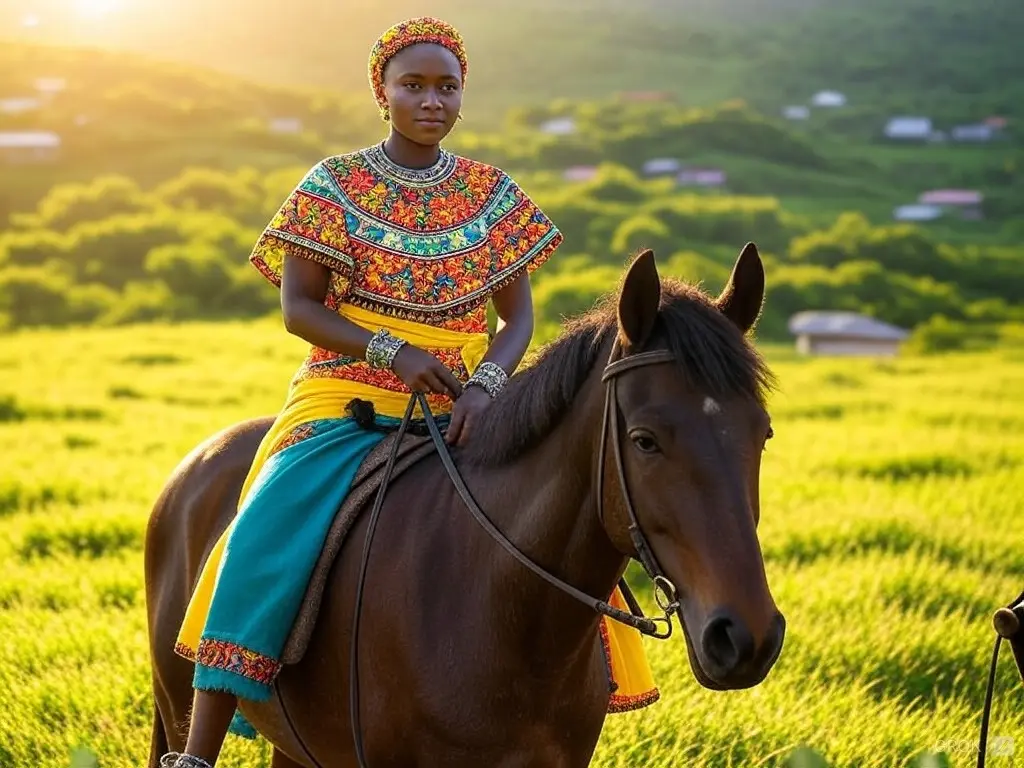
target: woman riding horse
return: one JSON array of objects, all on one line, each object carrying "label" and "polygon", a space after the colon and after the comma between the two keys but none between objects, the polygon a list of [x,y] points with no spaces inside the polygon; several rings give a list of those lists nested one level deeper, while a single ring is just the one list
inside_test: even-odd
[{"label": "woman riding horse", "polygon": [[[189,603],[174,650],[195,663],[193,708],[185,752],[163,755],[163,768],[210,768],[216,761],[227,730],[253,735],[236,709],[238,698],[267,701],[280,668],[282,651],[331,522],[364,458],[383,437],[382,431],[366,430],[345,408],[356,399],[372,403],[379,422],[398,424],[412,391],[426,392],[431,409],[447,417],[446,442],[462,445],[526,353],[534,330],[529,274],[551,256],[563,238],[556,227],[507,174],[496,168],[451,154],[438,146],[459,118],[468,61],[460,34],[446,22],[420,17],[391,27],[374,45],[369,62],[369,83],[391,133],[381,144],[317,163],[288,197],[256,243],[249,261],[281,291],[284,324],[289,331],[310,343],[312,348],[291,382],[284,406],[261,444],[242,488],[237,517],[210,553]],[[602,632],[613,685],[610,712],[647,707],[658,698],[636,630],[608,621]],[[492,339],[487,332],[487,304],[490,299],[501,322]],[[609,602],[626,608],[617,589]]]}]

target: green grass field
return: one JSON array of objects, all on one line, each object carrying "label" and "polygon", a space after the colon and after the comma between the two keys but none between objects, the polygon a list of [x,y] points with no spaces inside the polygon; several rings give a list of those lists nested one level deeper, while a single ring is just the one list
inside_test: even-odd
[{"label": "green grass field", "polygon": [[[764,458],[761,531],[770,582],[789,627],[784,654],[767,681],[756,690],[726,693],[704,692],[692,679],[681,638],[648,647],[664,699],[650,710],[609,718],[594,764],[598,766],[784,766],[794,749],[805,743],[822,752],[832,766],[904,766],[943,743],[952,745],[951,765],[971,765],[991,644],[990,612],[1020,591],[1024,560],[1019,540],[1020,488],[1024,487],[1024,359],[1017,351],[886,361],[799,360],[788,348],[767,348],[782,383],[771,404],[776,434]],[[22,332],[0,338],[0,649],[0,767],[67,767],[74,747],[89,747],[105,768],[143,766],[148,750],[151,715],[141,544],[149,507],[173,465],[198,441],[231,422],[277,409],[304,347],[271,321],[50,332]],[[992,734],[1015,737],[1019,754],[1024,748],[1024,714],[1009,660],[1003,657]],[[231,737],[221,766],[269,766],[269,748]],[[989,766],[1012,765],[996,757]]]}]

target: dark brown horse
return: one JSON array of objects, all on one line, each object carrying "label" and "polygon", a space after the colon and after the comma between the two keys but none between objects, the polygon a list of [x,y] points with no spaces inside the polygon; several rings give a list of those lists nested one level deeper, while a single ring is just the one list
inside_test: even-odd
[{"label": "dark brown horse", "polygon": [[[677,362],[632,368],[617,377],[620,449],[632,505],[661,567],[680,590],[681,614],[692,673],[708,689],[738,689],[762,682],[780,653],[785,627],[767,584],[758,536],[760,455],[772,429],[763,403],[772,376],[745,336],[760,314],[764,292],[764,267],[751,243],[741,252],[724,293],[715,300],[689,285],[661,282],[649,250],[633,261],[616,298],[576,321],[528,368],[514,377],[468,446],[454,453],[460,471],[483,509],[515,544],[546,569],[593,596],[608,596],[634,553],[626,528],[625,499],[611,460],[598,467],[605,389],[601,373],[617,338],[624,356],[644,350],[669,349]],[[435,454],[397,477],[388,491],[374,540],[362,610],[360,665],[362,735],[371,768],[391,766],[587,766],[606,718],[609,690],[596,613],[550,586],[504,552],[472,519]],[[177,469],[153,510],[146,541],[147,600],[157,712],[150,765],[163,750],[184,747],[193,667],[171,650],[193,585],[212,544],[234,515],[241,485],[270,418],[239,424],[200,445]],[[244,714],[275,747],[275,766],[311,765],[281,711],[282,697],[303,743],[321,766],[355,766],[349,708],[349,650],[357,572],[367,520],[362,516],[331,570],[318,623],[303,661],[282,671],[277,695],[266,703],[241,702]],[[603,519],[597,516],[596,472],[603,471]]]}]

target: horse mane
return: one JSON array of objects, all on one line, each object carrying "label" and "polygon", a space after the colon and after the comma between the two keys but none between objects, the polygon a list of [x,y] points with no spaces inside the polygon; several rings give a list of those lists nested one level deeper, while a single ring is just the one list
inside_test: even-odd
[{"label": "horse mane", "polygon": [[[611,293],[588,312],[564,323],[562,334],[539,351],[527,367],[511,377],[502,394],[481,416],[466,451],[466,458],[477,465],[492,466],[508,463],[536,445],[557,426],[596,364],[611,335],[617,332],[617,296]],[[653,337],[674,353],[687,385],[714,397],[744,396],[753,398],[763,405],[776,380],[763,358],[736,326],[716,308],[713,299],[697,286],[662,277],[661,303]]]}]

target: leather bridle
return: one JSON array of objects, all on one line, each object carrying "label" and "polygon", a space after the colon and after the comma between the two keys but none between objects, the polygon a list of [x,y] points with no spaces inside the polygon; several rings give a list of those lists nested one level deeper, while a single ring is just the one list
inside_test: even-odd
[{"label": "leather bridle", "polygon": [[[424,395],[419,392],[413,393],[393,442],[370,516],[357,581],[350,656],[350,711],[357,764],[362,768],[368,768],[362,742],[359,705],[358,662],[358,647],[362,600],[372,541],[402,439],[409,429],[416,404],[420,407],[428,431],[449,477],[473,517],[492,538],[517,560],[551,585],[608,618],[632,627],[644,635],[666,640],[672,633],[672,615],[678,613],[680,607],[675,586],[663,573],[641,528],[632,503],[626,477],[619,433],[619,410],[617,396],[617,379],[623,372],[650,365],[672,363],[677,359],[669,350],[654,350],[616,358],[621,348],[616,340],[602,375],[602,381],[606,387],[597,470],[597,511],[599,522],[604,528],[603,488],[607,446],[610,442],[629,525],[628,532],[637,554],[631,556],[638,560],[653,583],[655,599],[664,616],[647,618],[631,597],[623,579],[619,581],[631,611],[625,611],[609,604],[606,600],[593,597],[564,581],[537,564],[513,544],[494,524],[478,504],[461,476]],[[312,766],[321,768],[294,727],[278,688],[278,695],[286,720]]]}]

